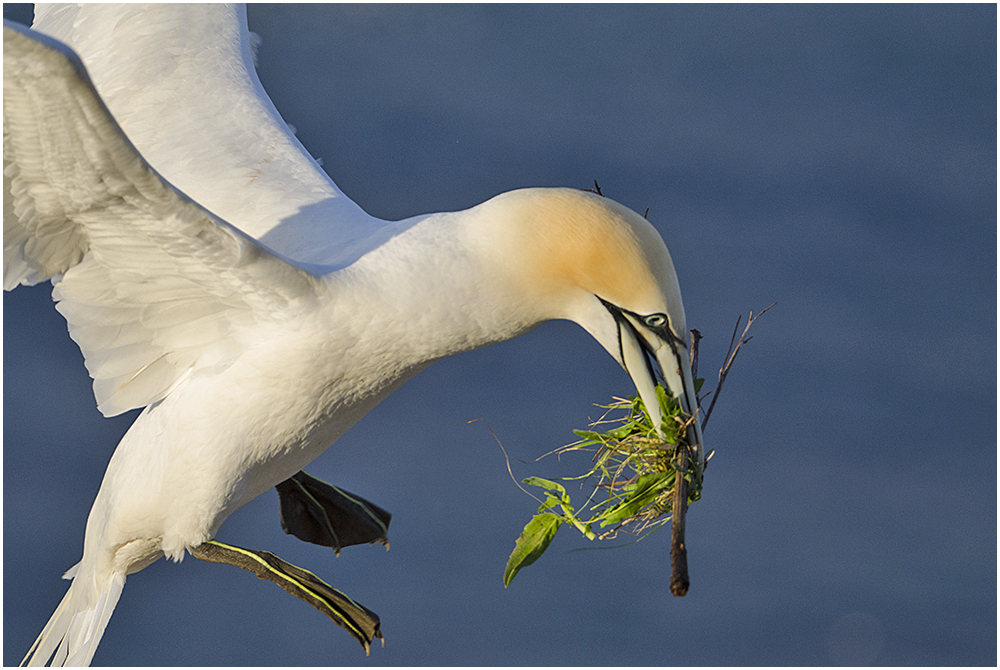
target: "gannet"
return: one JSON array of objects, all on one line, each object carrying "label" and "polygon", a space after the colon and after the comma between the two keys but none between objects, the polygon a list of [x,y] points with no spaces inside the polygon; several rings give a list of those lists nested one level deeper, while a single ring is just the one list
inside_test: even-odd
[{"label": "gannet", "polygon": [[[212,538],[229,514],[271,487],[290,480],[400,384],[441,358],[519,336],[553,318],[573,321],[590,333],[627,372],[659,425],[655,365],[685,412],[696,414],[680,288],[667,246],[650,222],[626,207],[599,195],[570,188],[530,188],[504,193],[470,209],[385,222],[370,216],[342,193],[293,135],[262,88],[253,65],[253,41],[242,5],[56,5],[37,7],[33,30],[4,21],[4,289],[52,281],[54,299],[85,359],[99,410],[106,416],[144,408],[115,450],[88,518],[82,560],[67,573],[72,585],[25,659],[30,664],[88,665],[129,575],[165,556],[178,562],[187,554],[236,564]],[[697,419],[688,434],[700,464],[705,456]]]}]

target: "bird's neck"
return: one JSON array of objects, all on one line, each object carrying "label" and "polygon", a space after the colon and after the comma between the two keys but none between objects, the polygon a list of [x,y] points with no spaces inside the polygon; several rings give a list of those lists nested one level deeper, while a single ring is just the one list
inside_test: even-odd
[{"label": "bird's neck", "polygon": [[331,297],[329,317],[332,328],[348,322],[361,331],[348,334],[348,340],[372,349],[369,354],[393,359],[401,365],[421,368],[438,359],[516,337],[528,331],[544,320],[524,305],[505,278],[505,273],[490,258],[490,252],[479,244],[478,222],[473,209],[462,212],[435,214],[400,223],[399,233],[351,265],[328,276]]}]

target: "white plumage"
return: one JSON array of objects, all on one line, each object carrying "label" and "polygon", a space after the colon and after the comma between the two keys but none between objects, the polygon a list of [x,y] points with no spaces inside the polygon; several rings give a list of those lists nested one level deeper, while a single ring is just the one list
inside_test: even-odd
[{"label": "white plumage", "polygon": [[73,584],[26,659],[33,663],[88,664],[128,575],[164,555],[176,560],[211,538],[232,511],[303,468],[389,393],[434,360],[520,335],[548,319],[571,319],[585,328],[628,370],[644,399],[652,399],[654,379],[647,355],[655,357],[668,384],[687,410],[693,396],[683,306],[673,266],[663,240],[643,218],[610,200],[572,189],[528,189],[504,194],[468,211],[426,215],[397,222],[375,220],[344,196],[289,131],[257,81],[244,8],[218,5],[39,6],[33,28],[72,46],[4,22],[4,288],[52,280],[56,302],[84,356],[100,411],[107,416],[145,407],[114,453],[88,520],[83,558],[73,572]]}]

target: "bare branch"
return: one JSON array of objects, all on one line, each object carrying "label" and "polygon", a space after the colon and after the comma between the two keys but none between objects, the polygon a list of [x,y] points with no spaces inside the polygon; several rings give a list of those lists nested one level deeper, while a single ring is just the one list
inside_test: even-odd
[{"label": "bare branch", "polygon": [[670,589],[672,594],[677,597],[682,597],[686,595],[690,585],[686,547],[685,530],[686,513],[688,504],[689,488],[685,474],[691,464],[687,446],[681,443],[677,450],[675,466],[676,472],[674,489],[672,501],[672,522],[671,557],[672,573],[670,583]]},{"label": "bare branch", "polygon": [[777,303],[773,303],[755,315],[751,309],[748,320],[738,341],[736,339],[736,335],[738,331],[742,315],[738,318],[726,357],[725,365],[720,369],[718,384],[713,394],[712,400],[702,422],[702,430],[704,431],[720,393],[724,382],[731,368],[733,363],[743,344],[748,342],[753,338],[747,336],[747,333],[754,322]]},{"label": "bare branch", "polygon": [[696,329],[689,330],[691,348],[690,352],[689,361],[691,367],[693,379],[697,379],[699,348],[700,341],[702,338],[701,332]]}]

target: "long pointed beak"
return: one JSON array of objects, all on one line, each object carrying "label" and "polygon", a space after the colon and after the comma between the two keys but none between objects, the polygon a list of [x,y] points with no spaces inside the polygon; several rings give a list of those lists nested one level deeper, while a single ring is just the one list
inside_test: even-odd
[{"label": "long pointed beak", "polygon": [[[678,401],[682,410],[689,415],[694,415],[697,409],[697,401],[687,348],[676,338],[666,339],[647,328],[630,314],[621,311],[618,316],[620,344],[623,362],[656,426],[660,427],[663,417],[655,391],[656,375],[648,356],[650,355],[655,359],[667,388]],[[704,449],[699,417],[695,416],[688,429],[688,442],[696,452],[699,473],[704,467]]]}]

